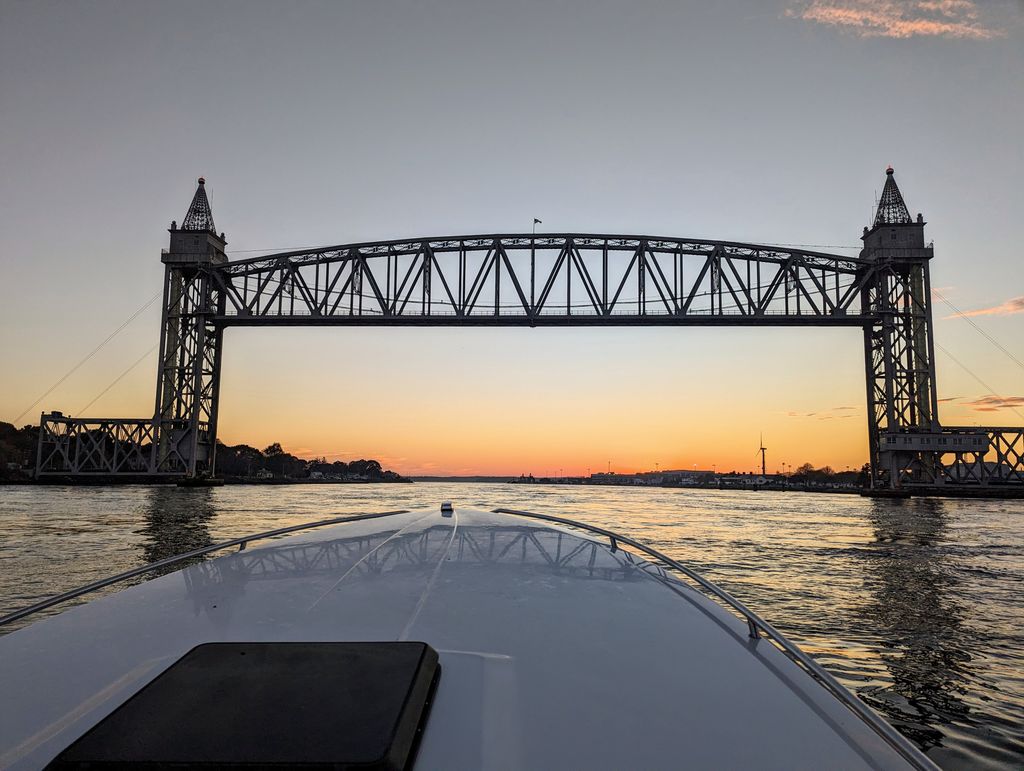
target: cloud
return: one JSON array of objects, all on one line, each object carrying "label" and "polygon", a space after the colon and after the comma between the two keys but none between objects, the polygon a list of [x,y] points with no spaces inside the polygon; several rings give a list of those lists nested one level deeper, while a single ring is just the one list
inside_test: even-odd
[{"label": "cloud", "polygon": [[[1008,315],[1020,313],[1024,313],[1024,295],[1009,299],[1000,304],[986,308],[972,310],[963,312],[963,316]],[[947,318],[955,318],[958,316],[948,316]]]},{"label": "cloud", "polygon": [[950,397],[940,398],[937,400],[939,403],[950,402],[963,398],[963,397],[959,396]]},{"label": "cloud", "polygon": [[807,21],[840,28],[862,37],[883,37],[903,39],[921,36],[981,40],[1002,36],[1002,31],[985,26],[980,22],[977,4],[971,0],[806,0],[786,10],[786,15]]},{"label": "cloud", "polygon": [[992,395],[988,395],[971,401],[963,402],[963,406],[968,406],[972,408],[976,411],[987,412],[994,412],[1003,409],[1014,409],[1018,407],[1024,407],[1024,396],[1003,397]]},{"label": "cloud", "polygon": [[784,413],[787,417],[794,418],[808,418],[815,417],[819,420],[827,420],[840,418],[849,418],[854,416],[847,414],[838,415],[833,413],[840,412],[852,412],[859,411],[860,408],[853,406],[841,406],[834,407],[829,410],[806,412],[801,412],[791,411]]}]

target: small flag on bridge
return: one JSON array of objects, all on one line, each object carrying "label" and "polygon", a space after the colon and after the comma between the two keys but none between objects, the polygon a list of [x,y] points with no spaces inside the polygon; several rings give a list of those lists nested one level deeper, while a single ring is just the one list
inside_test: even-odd
[{"label": "small flag on bridge", "polygon": [[542,221],[536,218],[533,219],[534,224],[542,224]]}]

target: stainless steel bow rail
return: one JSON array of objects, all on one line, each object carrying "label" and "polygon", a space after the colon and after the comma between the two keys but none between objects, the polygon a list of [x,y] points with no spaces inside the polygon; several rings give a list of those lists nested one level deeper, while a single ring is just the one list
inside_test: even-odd
[{"label": "stainless steel bow rail", "polygon": [[240,551],[245,549],[249,542],[326,526],[356,521],[368,520],[407,513],[407,509],[383,512],[344,516],[280,528],[229,540],[173,556],[141,566],[54,596],[1,617],[0,626],[7,624],[64,602],[122,581],[189,559],[236,546],[240,547]]},{"label": "stainless steel bow rail", "polygon": [[603,528],[560,517],[521,510],[498,508],[494,512],[557,523],[607,537],[613,550],[617,550],[621,542],[651,557],[688,577],[741,616],[747,623],[750,637],[755,640],[766,638],[822,685],[871,728],[905,759],[916,768],[936,771],[940,768],[929,759],[912,743],[840,683],[820,665],[771,625],[726,591],[686,566],[666,555],[633,539]]}]

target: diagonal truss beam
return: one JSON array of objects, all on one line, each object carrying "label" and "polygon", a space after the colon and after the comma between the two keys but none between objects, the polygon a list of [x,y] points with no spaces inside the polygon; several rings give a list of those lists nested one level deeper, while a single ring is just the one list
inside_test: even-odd
[{"label": "diagonal truss beam", "polygon": [[871,264],[858,258],[736,242],[640,236],[566,234],[537,236],[512,234],[369,242],[278,254],[209,266],[213,285],[225,295],[224,312],[212,320],[218,326],[280,324],[536,325],[547,324],[745,324],[755,318],[761,323],[858,326],[870,321],[860,302]]}]

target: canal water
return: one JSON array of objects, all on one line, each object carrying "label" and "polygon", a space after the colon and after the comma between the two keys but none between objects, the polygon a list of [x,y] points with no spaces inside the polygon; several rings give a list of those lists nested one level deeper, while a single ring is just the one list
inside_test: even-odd
[{"label": "canal water", "polygon": [[248,533],[342,514],[430,506],[450,498],[457,506],[521,508],[578,519],[629,534],[690,565],[722,585],[791,638],[947,769],[1024,767],[1024,502],[921,499],[902,501],[864,499],[859,496],[647,488],[421,483],[382,485],[233,486],[210,489],[163,487],[70,488],[0,487],[0,614],[128,568]]}]

